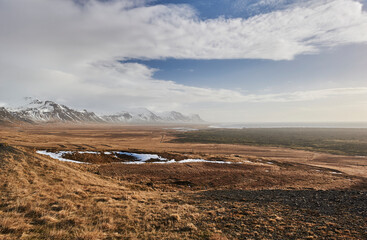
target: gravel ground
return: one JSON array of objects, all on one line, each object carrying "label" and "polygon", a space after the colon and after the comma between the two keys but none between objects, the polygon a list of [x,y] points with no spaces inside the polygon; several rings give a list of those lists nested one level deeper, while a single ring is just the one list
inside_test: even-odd
[{"label": "gravel ground", "polygon": [[367,191],[344,191],[330,190],[326,191],[304,190],[263,190],[253,191],[231,190],[214,190],[199,193],[193,197],[197,205],[201,207],[202,211],[207,213],[206,223],[211,223],[217,226],[225,235],[230,236],[234,239],[367,239]]}]

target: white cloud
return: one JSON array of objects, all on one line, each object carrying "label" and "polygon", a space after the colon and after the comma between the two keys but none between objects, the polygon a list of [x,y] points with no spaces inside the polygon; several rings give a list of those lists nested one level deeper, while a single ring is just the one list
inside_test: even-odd
[{"label": "white cloud", "polygon": [[362,42],[367,42],[366,26],[367,22],[367,14],[362,11],[362,4],[353,0],[311,1],[298,7],[294,6],[285,10],[259,15],[249,19],[225,19],[221,18],[202,21],[197,18],[194,11],[188,7],[168,6],[161,5],[153,6],[127,7],[136,1],[116,1],[105,3],[91,1],[83,7],[78,7],[70,1],[40,0],[18,0],[8,1],[0,0],[1,35],[2,50],[6,52],[19,53],[28,53],[30,58],[47,58],[56,57],[55,61],[79,60],[81,63],[108,60],[112,58],[149,58],[153,59],[170,57],[179,58],[211,59],[236,58],[258,58],[279,60],[284,59],[292,59],[295,55],[319,51],[320,45],[329,46]]},{"label": "white cloud", "polygon": [[165,5],[146,6],[145,1],[118,0],[105,3],[94,1],[88,1],[82,6],[76,4],[72,1],[42,0],[0,0],[0,98],[10,101],[28,95],[57,99],[102,111],[115,111],[121,106],[145,106],[161,110],[165,110],[188,104],[211,102],[235,103],[240,102],[275,102],[306,101],[339,95],[367,93],[365,89],[331,89],[316,91],[261,95],[244,95],[239,92],[225,89],[212,89],[187,86],[170,81],[164,81],[152,78],[156,70],[137,63],[120,63],[116,61],[134,58],[143,59],[180,58],[201,59],[213,59],[252,58],[282,60],[289,60],[300,54],[318,53],[322,48],[355,43],[367,43],[367,16],[359,2],[350,0],[331,0],[308,1],[307,4],[295,5],[283,10],[260,15],[247,19],[219,19],[200,20],[193,9],[187,6]]},{"label": "white cloud", "polygon": [[[102,95],[108,94],[117,97],[122,95],[131,99],[134,99],[133,104],[142,104],[145,100],[151,104],[165,108],[172,106],[172,102],[176,105],[185,104],[192,104],[200,102],[236,103],[257,102],[289,102],[312,101],[332,97],[338,97],[350,95],[360,95],[367,94],[367,87],[343,88],[338,88],[315,90],[288,92],[273,94],[244,94],[234,90],[202,88],[187,86],[170,81],[157,80],[151,77],[155,69],[150,69],[141,64],[135,63],[122,63],[112,62],[108,63],[98,64],[98,68],[94,66],[87,69],[84,74],[86,79],[94,84],[85,83],[89,93],[91,92]],[[67,83],[68,86],[74,86],[73,81],[78,84],[79,80],[72,80],[77,77],[68,76],[58,72],[52,72],[54,79],[70,79]],[[99,81],[103,78],[105,79],[103,82]]]}]

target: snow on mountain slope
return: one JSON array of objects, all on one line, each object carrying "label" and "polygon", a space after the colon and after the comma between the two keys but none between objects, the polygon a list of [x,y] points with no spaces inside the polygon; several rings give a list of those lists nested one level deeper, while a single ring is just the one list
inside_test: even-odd
[{"label": "snow on mountain slope", "polygon": [[22,118],[15,113],[14,113],[3,107],[0,107],[0,123],[4,124],[13,123],[26,122],[30,123],[33,122],[27,119]]},{"label": "snow on mountain slope", "polygon": [[3,107],[0,107],[0,122],[13,122],[17,121],[17,119],[13,114]]},{"label": "snow on mountain slope", "polygon": [[169,111],[171,112],[165,112],[161,114],[161,117],[166,121],[190,121],[190,118],[178,112],[174,111]]}]

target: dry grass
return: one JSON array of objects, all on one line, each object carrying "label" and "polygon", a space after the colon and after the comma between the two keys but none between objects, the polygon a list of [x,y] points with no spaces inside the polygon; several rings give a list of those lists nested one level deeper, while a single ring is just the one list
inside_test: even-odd
[{"label": "dry grass", "polygon": [[[0,239],[210,239],[214,240],[237,239],[365,239],[367,230],[367,211],[364,191],[350,192],[349,188],[367,189],[365,179],[360,177],[364,170],[354,176],[346,174],[333,174],[335,162],[327,162],[324,157],[312,159],[313,164],[307,165],[309,153],[300,151],[268,148],[249,148],[235,146],[187,145],[160,143],[162,128],[126,129],[92,129],[59,128],[49,129],[13,129],[0,129],[1,134],[12,146],[0,146]],[[33,147],[41,149],[53,148],[68,150],[84,149],[97,151],[137,149],[143,151],[158,152],[177,157],[202,157],[208,159],[222,159],[246,163],[239,167],[210,164],[184,164],[131,166],[111,164],[95,165],[82,165],[61,162],[35,154]],[[349,160],[343,160],[337,167],[348,169]],[[310,188],[328,190],[324,191],[306,190]],[[268,192],[259,189],[279,189]],[[195,184],[188,188],[187,182]]]},{"label": "dry grass", "polygon": [[187,204],[181,205],[170,203],[173,193],[167,193],[145,190],[135,184],[131,184],[101,177],[87,172],[72,164],[64,164],[45,158],[37,156],[23,149],[10,148],[0,152],[1,166],[1,203],[0,238],[13,239],[106,239],[131,239],[135,238],[142,239],[146,238],[155,239],[191,239],[200,234],[193,221],[195,214],[199,210],[195,207]]}]

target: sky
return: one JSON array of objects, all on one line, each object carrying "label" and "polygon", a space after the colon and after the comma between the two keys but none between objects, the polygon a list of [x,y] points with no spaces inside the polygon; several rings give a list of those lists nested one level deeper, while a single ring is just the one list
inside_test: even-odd
[{"label": "sky", "polygon": [[175,110],[186,114],[197,113],[205,120],[216,122],[366,122],[367,116],[367,0],[181,0],[0,0],[0,106],[11,107],[19,104],[28,96],[46,100],[52,100],[77,109],[87,109],[100,114],[113,113],[130,108],[144,107],[157,112]]}]

